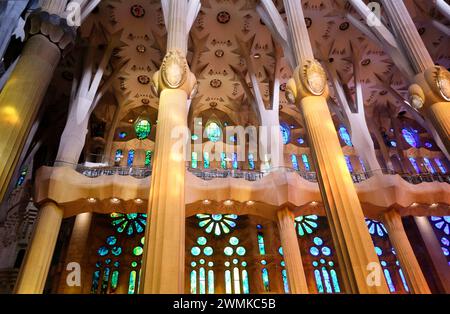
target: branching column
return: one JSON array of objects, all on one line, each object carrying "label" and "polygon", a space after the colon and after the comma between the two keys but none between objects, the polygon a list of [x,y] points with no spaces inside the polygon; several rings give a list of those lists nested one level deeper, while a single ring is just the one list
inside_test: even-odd
[{"label": "branching column", "polygon": [[20,294],[39,294],[43,293],[52,258],[63,217],[63,211],[54,203],[49,202],[41,206],[38,219],[35,224],[35,228],[30,242],[27,251],[15,288],[15,293]]},{"label": "branching column", "polygon": [[[41,15],[35,14],[29,17],[30,29],[29,33],[31,37],[27,41],[23,52],[15,68],[0,95],[0,200],[2,199],[18,160],[22,148],[32,123],[36,115],[61,56],[61,50],[67,47],[73,40],[75,33],[66,31],[59,24],[55,24],[55,20],[49,21],[43,11]],[[55,14],[52,19],[63,12],[49,11],[49,13]]]},{"label": "branching column", "polygon": [[287,98],[300,104],[313,156],[317,170],[320,188],[340,264],[343,270],[343,275],[345,290],[349,293],[389,293],[385,282],[378,286],[368,284],[367,279],[369,272],[367,268],[369,264],[379,262],[370,236],[368,232],[361,206],[352,180],[347,168],[345,160],[326,100],[328,91],[326,74],[320,63],[314,59],[307,29],[305,23],[300,0],[284,0],[285,7],[293,50],[298,67],[294,72],[294,78],[288,82],[287,91]]},{"label": "branching column", "polygon": [[404,271],[408,285],[412,293],[419,294],[431,294],[430,290],[421,269],[411,246],[409,242],[402,223],[401,217],[396,210],[390,210],[383,215],[382,220],[388,231],[390,241],[391,241],[403,271]]},{"label": "branching column", "polygon": [[383,7],[386,11],[390,21],[406,52],[417,75],[413,81],[416,82],[409,89],[411,99],[410,102],[415,108],[420,110],[432,123],[447,150],[450,151],[450,74],[448,70],[440,66],[435,66],[433,61],[403,1],[393,0],[382,0]]},{"label": "branching column", "polygon": [[289,284],[290,293],[295,294],[307,294],[308,290],[306,278],[303,266],[294,223],[294,215],[289,209],[285,208],[277,212],[278,224],[284,259],[286,266],[287,276]]},{"label": "branching column", "polygon": [[163,61],[160,71],[154,75],[153,84],[154,90],[159,93],[159,109],[154,161],[151,182],[148,219],[148,224],[143,261],[141,288],[141,293],[184,293],[185,249],[185,171],[186,152],[181,148],[185,147],[190,139],[187,131],[188,98],[196,82],[195,77],[190,71],[186,59],[186,55],[188,35],[188,21],[191,17],[185,14],[188,10],[188,0],[170,0],[168,4],[167,20],[168,42],[167,53]]}]

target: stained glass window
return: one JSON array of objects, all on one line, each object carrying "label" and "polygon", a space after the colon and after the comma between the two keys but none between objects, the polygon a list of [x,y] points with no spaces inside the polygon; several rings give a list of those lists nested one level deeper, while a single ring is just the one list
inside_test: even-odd
[{"label": "stained glass window", "polygon": [[215,122],[210,122],[206,127],[205,131],[206,133],[206,137],[212,142],[217,142],[221,139],[222,135],[222,133],[221,129],[217,123]]},{"label": "stained glass window", "polygon": [[233,157],[232,162],[233,169],[238,169],[238,155],[237,153],[233,153]]},{"label": "stained glass window", "polygon": [[[283,259],[280,263],[281,269],[282,267],[281,274],[283,283],[284,291],[285,293],[289,293],[289,286],[286,268],[285,270],[286,265],[284,260]],[[282,247],[281,248],[280,246],[278,251],[280,255],[284,258]]]},{"label": "stained glass window", "polygon": [[21,172],[19,178],[17,182],[16,187],[18,187],[22,186],[24,182],[28,172],[28,168],[26,166]]},{"label": "stained glass window", "polygon": [[207,291],[210,295],[214,293],[214,269],[213,271],[214,262],[210,259],[214,252],[213,248],[207,245],[208,241],[206,237],[201,236],[197,238],[196,244],[191,248],[192,261],[191,262],[191,270],[190,277],[191,287],[190,289],[192,294],[196,294],[197,292],[200,294],[205,294]]},{"label": "stained glass window", "polygon": [[136,135],[139,140],[143,140],[147,138],[149,135],[151,131],[151,125],[149,121],[144,119],[142,120],[138,120],[138,121],[135,126],[135,131]]},{"label": "stained glass window", "polygon": [[402,130],[402,134],[406,142],[411,146],[417,148],[419,145],[419,140],[417,134],[414,129],[408,128],[403,128]]},{"label": "stained glass window", "polygon": [[135,151],[134,150],[130,150],[128,153],[127,165],[128,167],[132,167],[134,160],[135,155]]},{"label": "stained glass window", "polygon": [[116,150],[115,157],[115,162],[120,162],[123,157],[123,151],[121,149],[117,149],[119,150]]},{"label": "stained glass window", "polygon": [[262,268],[262,277],[264,289],[267,293],[268,292],[270,291],[269,280],[269,274],[267,268],[263,267],[265,268]]},{"label": "stained glass window", "polygon": [[449,239],[450,233],[450,216],[431,216],[430,219],[431,224],[432,224],[435,231],[436,235],[438,238],[444,255],[447,259],[449,265],[450,267],[450,243]]},{"label": "stained glass window", "polygon": [[299,167],[297,157],[294,153],[293,155],[292,153],[291,158],[293,168],[297,171],[299,170]]},{"label": "stained glass window", "polygon": [[307,234],[312,234],[314,229],[318,228],[318,216],[316,215],[310,215],[306,216],[299,216],[295,218],[295,222],[296,228],[298,232],[298,235],[303,236]]},{"label": "stained glass window", "polygon": [[375,220],[367,219],[366,217],[366,224],[369,230],[369,233],[372,235],[377,235],[381,237],[386,236],[388,233],[385,227],[381,222]]},{"label": "stained glass window", "polygon": [[194,170],[195,169],[198,167],[198,156],[197,152],[192,152],[191,157],[191,166]]},{"label": "stained glass window", "polygon": [[359,159],[361,166],[362,171],[365,173],[367,172],[364,162],[360,156]]},{"label": "stained glass window", "polygon": [[254,170],[255,168],[254,154],[252,153],[251,152],[248,156],[248,160],[249,168],[250,170]]},{"label": "stained glass window", "polygon": [[265,249],[264,236],[262,232],[258,232],[257,236],[258,242],[258,246],[260,255],[264,255],[266,254]]},{"label": "stained glass window", "polygon": [[289,127],[283,124],[279,126],[281,131],[283,144],[287,145],[290,141],[290,131]]},{"label": "stained glass window", "polygon": [[416,158],[410,157],[408,158],[415,170],[419,175],[421,172],[419,167],[415,159]]},{"label": "stained glass window", "polygon": [[113,213],[109,216],[114,219],[112,221],[112,226],[116,227],[117,232],[122,233],[126,230],[126,234],[130,236],[134,234],[139,234],[143,233],[145,228],[146,224],[147,215],[138,213],[128,214],[117,213]]},{"label": "stained glass window", "polygon": [[314,274],[317,288],[319,293],[340,293],[340,288],[339,283],[336,272],[334,269],[334,262],[328,259],[332,253],[331,248],[326,245],[321,237],[314,237],[313,242],[314,246],[310,247],[310,254],[315,257],[312,263],[314,269]]},{"label": "stained glass window", "polygon": [[434,159],[436,163],[442,174],[446,174],[447,173],[447,169],[446,168],[442,162],[439,158],[436,158]]},{"label": "stained glass window", "polygon": [[207,169],[210,167],[210,161],[209,154],[208,152],[204,152],[203,156],[204,168]]},{"label": "stained glass window", "polygon": [[311,171],[309,160],[307,155],[306,154],[302,154],[302,161],[304,165],[305,169],[307,172]]},{"label": "stained glass window", "polygon": [[227,165],[226,154],[227,153],[223,152],[221,154],[221,168],[223,169],[227,169]]},{"label": "stained glass window", "polygon": [[352,146],[352,143],[351,138],[349,134],[347,129],[343,126],[342,125],[339,129],[339,134],[341,138],[345,143],[348,146]]},{"label": "stained glass window", "polygon": [[435,174],[436,172],[436,171],[433,166],[430,160],[426,157],[423,158],[425,166],[430,173]]},{"label": "stained glass window", "polygon": [[348,169],[350,173],[353,173],[354,169],[353,171],[353,168],[350,157],[347,155],[343,156],[345,157],[345,159]]},{"label": "stained glass window", "polygon": [[226,260],[224,264],[226,268],[224,275],[225,275],[225,279],[226,293],[228,294],[233,293],[237,294],[242,293],[246,294],[250,293],[248,273],[245,267],[247,266],[247,262],[243,259],[246,253],[246,249],[240,244],[240,240],[236,237],[231,237],[228,242],[229,242],[230,246],[228,246],[224,249],[224,253],[226,257],[232,260]]},{"label": "stained glass window", "polygon": [[150,167],[152,163],[152,156],[153,152],[148,150],[147,150],[145,154],[145,165],[146,167]]},{"label": "stained glass window", "polygon": [[209,234],[212,233],[217,236],[224,234],[228,234],[236,225],[236,221],[238,218],[238,216],[234,214],[198,214],[195,216],[199,219],[198,227],[204,228],[205,232]]}]

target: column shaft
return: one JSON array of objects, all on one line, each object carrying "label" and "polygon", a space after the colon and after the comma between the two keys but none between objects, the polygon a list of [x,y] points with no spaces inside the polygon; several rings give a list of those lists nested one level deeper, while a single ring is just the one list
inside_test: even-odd
[{"label": "column shaft", "polygon": [[306,278],[303,267],[302,260],[295,229],[293,213],[286,209],[282,209],[277,214],[280,236],[286,267],[288,280],[291,294],[307,294],[308,290]]},{"label": "column shaft", "polygon": [[442,287],[445,293],[450,293],[450,274],[448,270],[448,264],[446,259],[444,255],[439,241],[436,236],[430,223],[427,217],[420,217],[416,216],[414,219],[423,240],[425,244],[426,249],[429,255],[435,270],[435,272]]},{"label": "column shaft", "polygon": [[390,210],[383,215],[383,222],[388,231],[390,241],[391,241],[407,281],[409,287],[412,293],[419,294],[431,294],[430,290],[408,239],[403,226],[399,213],[395,210]]},{"label": "column shaft", "polygon": [[21,56],[14,70],[0,95],[0,144],[0,200],[2,199],[18,160],[23,145],[29,130],[39,108],[60,58],[60,51],[56,45],[52,43],[45,37],[41,35],[35,35],[28,40]]},{"label": "column shaft", "polygon": [[436,102],[438,103],[431,104],[427,110],[427,114],[432,123],[435,128],[448,152],[450,152],[450,102]]},{"label": "column shaft", "polygon": [[[92,213],[83,213],[77,215],[75,221],[65,259],[64,268],[62,274],[58,291],[59,293],[70,294],[81,294],[83,290],[83,283],[88,282],[90,276],[83,271],[83,257],[86,250],[88,237],[92,219]],[[68,286],[66,282],[67,277],[70,271],[67,270],[67,264],[75,262],[81,265],[81,286]]]},{"label": "column shaft", "polygon": [[142,293],[183,293],[184,289],[185,223],[185,156],[183,150],[173,148],[180,144],[180,138],[172,138],[172,131],[178,127],[187,125],[187,95],[185,91],[180,89],[164,89],[160,96],[158,119],[158,127],[156,139],[155,154],[151,184],[149,210],[150,223],[146,231],[147,246],[143,261],[143,285],[141,281]]},{"label": "column shaft", "polygon": [[38,219],[34,230],[33,235],[28,247],[25,259],[18,278],[15,289],[15,293],[20,294],[39,294],[43,293],[47,277],[63,217],[63,210],[53,203],[46,203],[41,208]]},{"label": "column shaft", "polygon": [[315,161],[319,180],[319,184],[340,264],[343,269],[344,284],[348,293],[389,293],[385,281],[379,286],[369,286],[366,279],[369,274],[367,268],[369,263],[378,262],[373,243],[367,228],[361,206],[341,149],[335,128],[324,97],[316,96],[311,96],[301,99],[301,107],[312,150],[312,154]]}]

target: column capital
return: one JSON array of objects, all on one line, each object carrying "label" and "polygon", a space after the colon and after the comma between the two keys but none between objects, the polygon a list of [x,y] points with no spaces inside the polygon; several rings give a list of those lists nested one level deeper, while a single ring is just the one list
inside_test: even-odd
[{"label": "column capital", "polygon": [[441,66],[436,65],[417,75],[414,79],[414,84],[410,85],[409,92],[411,105],[417,110],[421,110],[440,102],[450,102],[450,73],[448,70]]},{"label": "column capital", "polygon": [[394,230],[403,230],[403,226],[401,218],[401,216],[397,210],[395,209],[389,209],[389,210],[383,213],[381,219],[387,226],[388,224],[390,228],[394,228]]},{"label": "column capital", "polygon": [[194,74],[191,72],[185,56],[179,49],[171,49],[166,54],[163,60],[160,70],[156,72],[153,76],[151,84],[152,91],[155,96],[159,96],[164,89],[181,89],[187,92],[190,99],[194,98],[198,88],[198,83]]},{"label": "column capital", "polygon": [[56,45],[62,52],[69,50],[74,44],[76,37],[76,27],[69,26],[65,17],[55,14],[51,14],[45,11],[38,10],[32,13],[27,20],[27,31],[28,37],[31,37],[40,34],[49,39],[49,41]]},{"label": "column capital", "polygon": [[293,78],[288,81],[286,88],[286,97],[290,103],[294,104],[299,102],[303,98],[311,96],[322,96],[326,98],[328,97],[329,91],[326,72],[318,60],[313,59],[306,60],[294,70]]}]

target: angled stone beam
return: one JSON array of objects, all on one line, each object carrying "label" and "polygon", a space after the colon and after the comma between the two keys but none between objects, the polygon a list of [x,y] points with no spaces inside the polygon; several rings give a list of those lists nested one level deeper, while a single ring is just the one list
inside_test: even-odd
[{"label": "angled stone beam", "polygon": [[191,29],[200,10],[201,6],[200,0],[190,0],[188,5],[187,18],[187,22],[186,20],[187,26],[186,25],[187,30],[187,35],[189,34],[190,30]]},{"label": "angled stone beam", "polygon": [[436,7],[441,14],[445,16],[448,21],[450,21],[450,5],[444,0],[434,0]]}]

